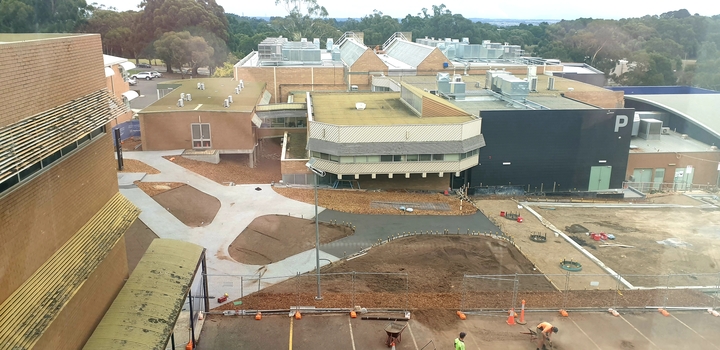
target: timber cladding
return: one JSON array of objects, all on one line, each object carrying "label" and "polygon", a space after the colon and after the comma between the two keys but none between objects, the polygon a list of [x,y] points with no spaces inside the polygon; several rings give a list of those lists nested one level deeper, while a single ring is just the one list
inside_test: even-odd
[{"label": "timber cladding", "polygon": [[256,136],[253,130],[254,125],[251,121],[252,113],[234,112],[215,112],[177,111],[173,112],[140,113],[140,123],[143,146],[143,150],[151,151],[160,150],[193,149],[191,129],[191,124],[198,123],[210,123],[211,149],[221,149],[234,150],[239,149],[248,150],[253,149],[256,142]]},{"label": "timber cladding", "polygon": [[0,44],[0,95],[3,99],[3,111],[0,115],[0,127],[14,123],[22,119],[47,110],[102,89],[106,87],[100,34],[87,34],[40,40],[13,42]]},{"label": "timber cladding", "polygon": [[105,258],[90,275],[78,291],[64,306],[62,310],[45,330],[33,348],[38,349],[71,350],[81,349],[99,323],[121,289],[128,276],[125,239],[121,238]]},{"label": "timber cladding", "polygon": [[16,188],[0,198],[0,221],[3,225],[0,233],[0,278],[4,282],[0,284],[0,301],[4,300],[92,217],[118,191],[112,140],[109,134],[92,141],[74,154],[54,164],[34,178]]}]

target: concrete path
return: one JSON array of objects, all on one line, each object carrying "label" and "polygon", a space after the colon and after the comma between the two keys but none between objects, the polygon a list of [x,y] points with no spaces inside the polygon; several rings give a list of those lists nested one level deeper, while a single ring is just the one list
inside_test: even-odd
[{"label": "concrete path", "polygon": [[[244,294],[258,287],[257,275],[263,276],[260,282],[263,286],[285,280],[277,277],[312,271],[316,268],[314,249],[309,250],[275,263],[264,266],[250,265],[237,262],[230,258],[228,247],[234,240],[256,217],[272,214],[288,214],[310,218],[314,217],[314,206],[286,198],[273,191],[269,185],[249,185],[225,186],[194,173],[163,158],[163,156],[179,156],[182,150],[155,152],[123,152],[126,158],[139,160],[159,170],[160,174],[147,175],[142,178],[142,182],[178,182],[185,183],[220,200],[221,206],[212,224],[202,227],[188,227],[181,222],[140,189],[134,186],[124,186],[119,190],[142,211],[140,218],[158,237],[188,241],[206,247],[207,253],[210,295],[220,295],[228,293],[232,299],[241,297],[241,289]],[[321,264],[339,260],[336,256],[321,252]],[[245,279],[247,285],[240,287],[240,275],[257,277]],[[129,174],[123,174],[121,179],[134,178]]]}]

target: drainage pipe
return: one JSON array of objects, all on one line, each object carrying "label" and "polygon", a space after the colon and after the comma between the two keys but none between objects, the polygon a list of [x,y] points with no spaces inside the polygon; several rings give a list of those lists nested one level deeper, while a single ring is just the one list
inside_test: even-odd
[{"label": "drainage pipe", "polygon": [[588,251],[581,246],[560,230],[553,225],[548,222],[538,213],[531,208],[527,204],[519,203],[539,220],[547,227],[557,234],[561,236],[569,243],[582,253],[606,272],[623,284],[626,288],[631,289],[636,289],[634,286],[613,270],[605,265],[602,261],[598,259]]}]

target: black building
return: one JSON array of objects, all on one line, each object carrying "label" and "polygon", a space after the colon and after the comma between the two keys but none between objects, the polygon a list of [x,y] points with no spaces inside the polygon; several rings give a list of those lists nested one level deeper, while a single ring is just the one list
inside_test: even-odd
[{"label": "black building", "polygon": [[520,185],[524,190],[549,192],[574,190],[581,191],[620,188],[625,178],[634,113],[633,109],[577,109],[573,110],[486,110],[480,112],[486,145],[480,152],[479,165],[469,170],[470,187]]}]

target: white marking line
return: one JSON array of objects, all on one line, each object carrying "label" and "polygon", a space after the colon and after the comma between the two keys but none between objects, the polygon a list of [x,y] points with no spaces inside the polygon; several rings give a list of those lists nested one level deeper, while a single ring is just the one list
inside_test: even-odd
[{"label": "white marking line", "polygon": [[653,342],[639,330],[622,316],[623,315],[618,316],[622,319],[636,331],[640,334],[651,344],[655,347],[658,348],[658,346]]},{"label": "white marking line", "polygon": [[203,104],[198,104],[198,106],[194,108],[194,110],[198,110]]},{"label": "white marking line", "polygon": [[418,346],[415,339],[414,335],[410,326],[410,322],[408,319],[407,324],[408,330],[410,331],[411,339],[412,339],[416,350],[419,350]]},{"label": "white marking line", "polygon": [[670,314],[670,316],[692,331],[704,340],[711,344],[714,348],[719,349],[720,349],[720,347],[717,346],[711,342],[688,325],[674,316],[675,315]]},{"label": "white marking line", "polygon": [[570,317],[568,317],[583,334],[596,346],[596,348],[601,350],[601,349],[587,333]]},{"label": "white marking line", "polygon": [[354,341],[354,337],[352,329],[351,318],[348,318],[350,333],[352,344],[352,349],[355,350],[356,350]]}]

